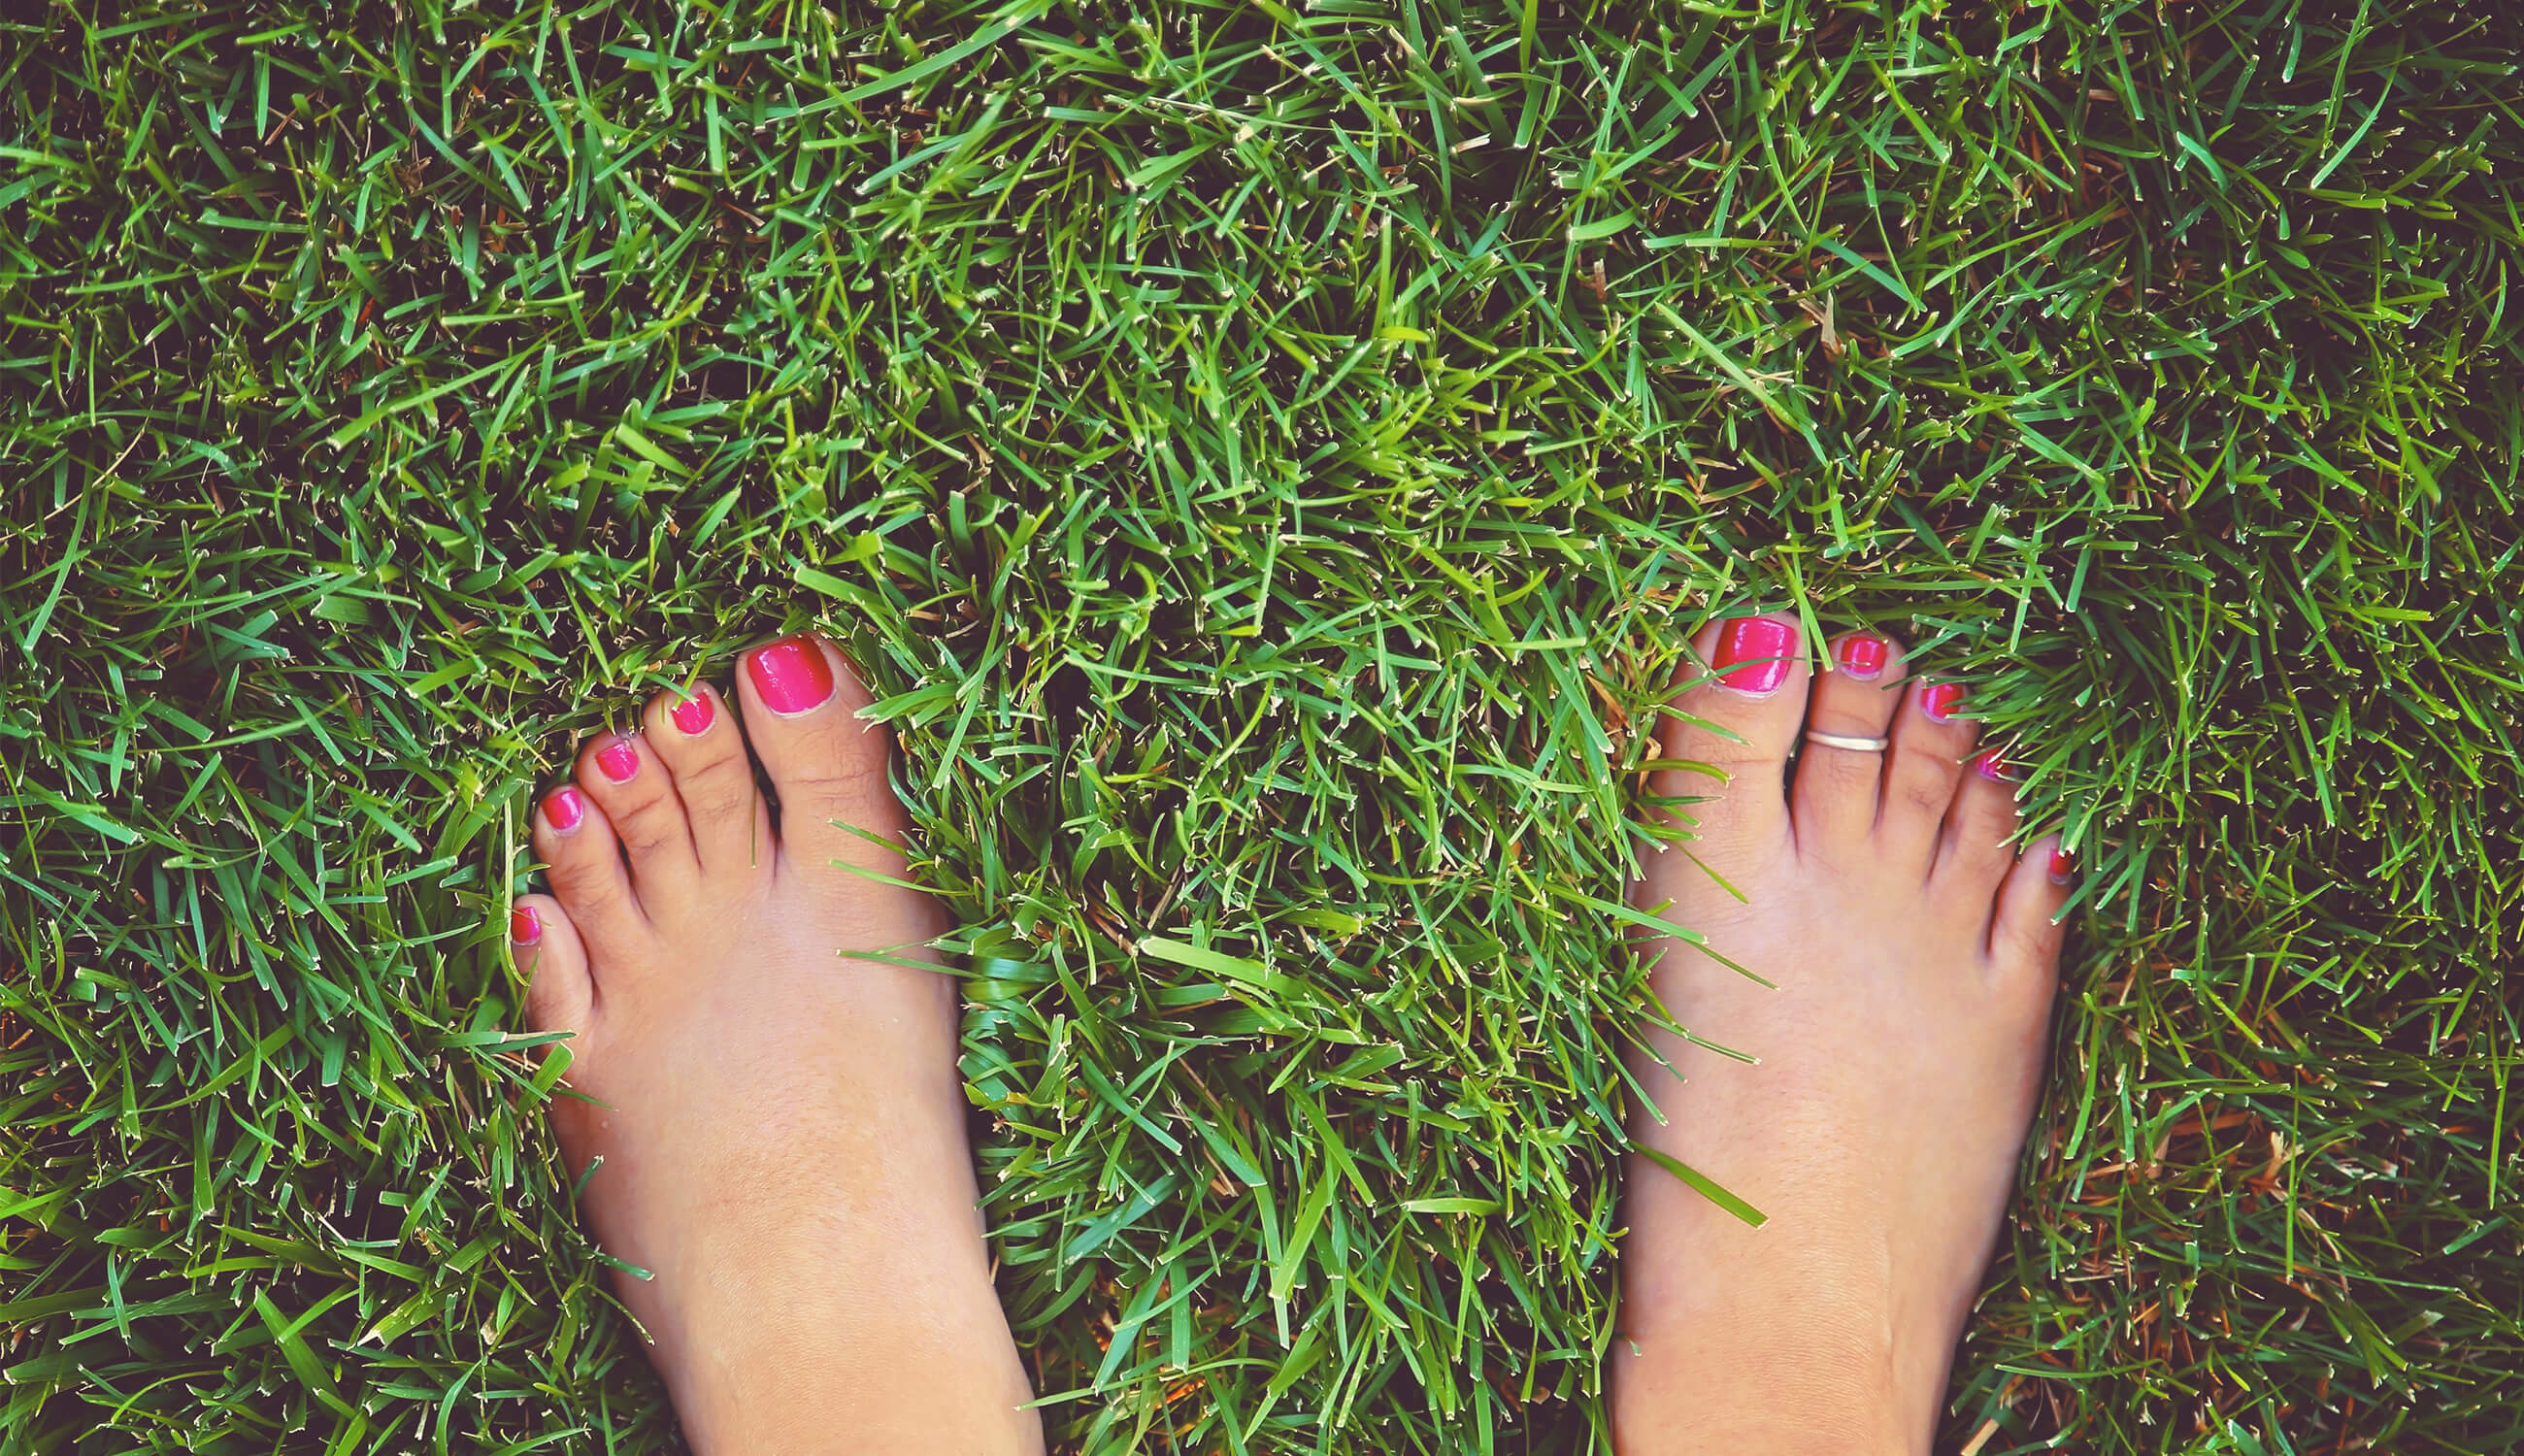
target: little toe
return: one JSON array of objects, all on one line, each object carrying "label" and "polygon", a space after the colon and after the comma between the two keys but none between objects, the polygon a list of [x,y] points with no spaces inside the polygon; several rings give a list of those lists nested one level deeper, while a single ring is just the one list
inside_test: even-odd
[{"label": "little toe", "polygon": [[646,912],[656,914],[665,903],[689,897],[697,882],[700,868],[684,807],[669,773],[641,737],[609,733],[593,736],[581,749],[575,774],[577,784],[602,807],[628,856],[633,885]]},{"label": "little toe", "polygon": [[648,935],[648,922],[635,895],[618,841],[602,807],[574,784],[564,784],[546,793],[533,816],[532,841],[554,895],[594,959],[622,958],[633,954]]},{"label": "little toe", "polygon": [[669,691],[653,695],[644,711],[644,739],[672,776],[700,865],[711,876],[760,872],[770,865],[774,847],[767,804],[758,789],[744,735],[716,688],[701,682],[689,694]]},{"label": "little toe", "polygon": [[1931,894],[1941,900],[1975,907],[1981,914],[2016,857],[2011,844],[2019,823],[2013,770],[2006,763],[2002,750],[1991,748],[1978,752],[1962,771],[1931,872]]},{"label": "little toe", "polygon": [[1966,691],[1962,683],[1912,680],[1894,719],[1875,824],[1877,852],[1926,878],[1963,774],[1963,764],[1977,737],[1978,723],[1960,715]]},{"label": "little toe", "polygon": [[1699,839],[1723,846],[1752,848],[1782,843],[1788,830],[1784,770],[1805,715],[1809,675],[1799,619],[1784,612],[1712,622],[1694,638],[1694,657],[1708,669],[1688,675],[1689,686],[1671,700],[1659,727],[1664,757],[1693,766],[1659,772],[1651,792],[1660,799],[1699,798],[1704,800],[1674,810],[1694,826]]},{"label": "little toe", "polygon": [[512,960],[528,982],[522,1011],[527,1032],[584,1031],[590,1019],[595,993],[591,962],[573,922],[554,896],[538,894],[517,897],[510,913],[509,940]]},{"label": "little toe", "polygon": [[778,802],[781,868],[841,862],[898,874],[898,857],[865,838],[868,833],[898,840],[908,822],[888,779],[893,740],[885,727],[858,715],[873,701],[838,650],[816,635],[800,633],[747,653],[737,683],[747,739],[763,767]]},{"label": "little toe", "polygon": [[1887,752],[1828,742],[1829,737],[1884,744],[1903,697],[1902,685],[1907,669],[1899,644],[1884,634],[1862,630],[1833,642],[1830,667],[1815,678],[1791,794],[1800,852],[1828,852],[1835,846],[1862,850],[1874,825]]},{"label": "little toe", "polygon": [[2064,929],[2059,918],[2071,893],[2075,879],[2073,859],[2056,831],[2033,840],[2012,866],[1999,890],[1986,952],[2001,981],[2044,990],[2055,984]]}]

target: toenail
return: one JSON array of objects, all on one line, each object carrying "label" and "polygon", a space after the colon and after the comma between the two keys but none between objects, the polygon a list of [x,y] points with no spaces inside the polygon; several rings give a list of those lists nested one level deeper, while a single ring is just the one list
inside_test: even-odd
[{"label": "toenail", "polygon": [[836,683],[829,663],[815,642],[802,635],[783,639],[755,651],[747,658],[747,668],[765,706],[774,712],[789,716],[815,708],[831,698]]},{"label": "toenail", "polygon": [[542,927],[539,915],[532,906],[517,906],[512,908],[510,919],[510,937],[512,944],[523,946],[537,944],[542,934]]},{"label": "toenail", "polygon": [[626,740],[617,740],[596,752],[595,761],[607,779],[616,784],[628,782],[637,774],[641,762],[636,747]]},{"label": "toenail", "polygon": [[546,797],[543,802],[543,811],[554,829],[560,832],[567,832],[575,828],[585,816],[585,801],[575,788],[564,786],[555,790]]},{"label": "toenail", "polygon": [[1768,617],[1746,617],[1729,620],[1721,630],[1712,666],[1721,673],[1720,681],[1729,689],[1760,696],[1775,691],[1787,680],[1797,649],[1798,630],[1794,624]]},{"label": "toenail", "polygon": [[2073,856],[2066,849],[2055,846],[2050,852],[2049,875],[2054,884],[2068,884],[2073,875]]},{"label": "toenail", "polygon": [[2016,776],[2012,768],[2006,761],[2001,751],[1996,749],[1981,751],[1971,761],[1972,766],[1981,776],[1995,782],[2008,783],[2014,782]]},{"label": "toenail", "polygon": [[1861,633],[1842,640],[1838,647],[1837,657],[1839,668],[1850,677],[1863,680],[1875,678],[1883,671],[1890,659],[1890,643],[1886,638],[1870,633]]},{"label": "toenail", "polygon": [[1965,687],[1959,683],[1939,683],[1928,688],[1922,693],[1920,704],[1922,710],[1931,720],[1941,722],[1951,721],[1965,700]]},{"label": "toenail", "polygon": [[679,732],[686,736],[698,736],[708,728],[714,718],[714,704],[707,694],[698,694],[672,706],[669,715]]}]

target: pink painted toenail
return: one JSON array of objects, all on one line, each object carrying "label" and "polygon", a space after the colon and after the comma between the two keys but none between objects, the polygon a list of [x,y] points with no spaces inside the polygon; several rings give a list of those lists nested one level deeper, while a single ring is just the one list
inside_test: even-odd
[{"label": "pink painted toenail", "polygon": [[512,908],[510,920],[510,938],[513,944],[523,946],[537,944],[542,934],[542,927],[538,913],[531,906],[519,906]]},{"label": "pink painted toenail", "polygon": [[628,740],[617,740],[596,752],[595,761],[607,780],[618,784],[630,781],[639,771],[640,760],[637,749]]},{"label": "pink painted toenail", "polygon": [[1927,688],[1921,693],[1920,704],[1922,710],[1931,720],[1941,722],[1951,721],[1965,700],[1965,687],[1958,683],[1940,683]]},{"label": "pink painted toenail", "polygon": [[2073,855],[2063,848],[2054,846],[2050,855],[2049,875],[2054,883],[2065,885],[2073,877]]},{"label": "pink painted toenail", "polygon": [[565,832],[575,828],[585,816],[585,802],[581,794],[575,788],[564,786],[551,792],[543,801],[543,810],[548,820],[556,830]]},{"label": "pink painted toenail", "polygon": [[1975,755],[1971,762],[1972,767],[1982,776],[1995,782],[2007,783],[2014,780],[2015,774],[2006,761],[2001,751],[1997,749],[1987,749]]},{"label": "pink painted toenail", "polygon": [[1886,639],[1871,633],[1864,633],[1842,639],[1837,654],[1839,668],[1852,678],[1870,679],[1878,676],[1889,662],[1890,643]]},{"label": "pink painted toenail", "polygon": [[707,694],[698,694],[671,707],[669,715],[679,732],[686,736],[697,736],[706,730],[714,718],[714,704]]},{"label": "pink painted toenail", "polygon": [[1797,650],[1798,630],[1793,624],[1767,617],[1748,617],[1729,620],[1720,634],[1712,666],[1722,674],[1720,681],[1728,688],[1750,694],[1767,694],[1779,688],[1788,678]]},{"label": "pink painted toenail", "polygon": [[815,708],[833,697],[835,682],[831,667],[815,641],[802,635],[783,639],[757,650],[747,658],[747,668],[765,706],[777,714],[797,714]]}]

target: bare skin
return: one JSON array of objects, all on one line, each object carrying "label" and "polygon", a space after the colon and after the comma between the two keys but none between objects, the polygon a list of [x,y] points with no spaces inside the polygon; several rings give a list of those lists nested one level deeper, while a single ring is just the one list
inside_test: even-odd
[{"label": "bare skin", "polygon": [[[1753,1229],[1641,1157],[1627,1171],[1621,1333],[1610,1358],[1616,1448],[1626,1456],[1677,1453],[1917,1453],[1929,1450],[1953,1350],[1986,1269],[2039,1086],[2070,874],[2053,835],[2014,852],[2014,794],[1994,758],[1974,756],[1975,725],[1956,715],[1962,689],[1908,681],[1900,645],[1873,633],[1834,641],[1832,671],[1814,672],[1791,615],[1709,625],[1694,650],[1723,676],[1681,693],[1673,709],[1736,736],[1670,715],[1662,726],[1665,756],[1720,765],[1730,777],[1714,801],[1690,805],[1698,841],[1652,856],[1633,902],[1709,936],[1714,949],[1777,985],[1770,991],[1686,945],[1663,943],[1651,984],[1676,1020],[1699,1037],[1760,1057],[1748,1066],[1653,1032],[1656,1053],[1632,1064],[1666,1117],[1634,1112],[1634,1138],[1715,1179],[1770,1217]],[[1893,742],[1886,753],[1807,742],[1791,788],[1782,788],[1786,761],[1807,731]],[[1673,771],[1659,794],[1710,795],[1713,779]]]},{"label": "bare skin", "polygon": [[[1040,1453],[1042,1430],[993,1282],[967,1142],[957,1061],[958,992],[922,945],[946,927],[930,896],[854,870],[902,879],[902,856],[835,823],[899,841],[906,820],[888,784],[889,736],[855,715],[870,700],[837,650],[802,636],[749,653],[732,689],[653,699],[638,736],[602,735],[583,746],[573,779],[539,803],[532,833],[554,893],[520,898],[510,928],[533,1029],[573,1031],[569,1090],[551,1113],[572,1177],[589,1170],[581,1202],[602,1249],[653,1277],[616,1276],[623,1300],[646,1328],[690,1442],[699,1453]],[[779,800],[780,833],[754,784],[757,762]],[[847,956],[870,951],[913,964]]]}]

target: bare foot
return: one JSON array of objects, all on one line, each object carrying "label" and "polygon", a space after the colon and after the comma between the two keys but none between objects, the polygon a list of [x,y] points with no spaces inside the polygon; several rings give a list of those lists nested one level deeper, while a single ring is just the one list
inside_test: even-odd
[{"label": "bare foot", "polygon": [[[1634,1111],[1635,1140],[1710,1177],[1769,1216],[1757,1230],[1642,1157],[1627,1171],[1622,1321],[1611,1369],[1617,1448],[1627,1456],[1674,1452],[1926,1452],[1954,1348],[1987,1265],[2039,1085],[2069,874],[2050,836],[2014,854],[2014,796],[1994,756],[1972,757],[1975,726],[1955,716],[1962,688],[1908,683],[1900,645],[1867,632],[1834,642],[1835,671],[1812,673],[1790,615],[1711,624],[1694,646],[1724,677],[1684,692],[1673,706],[1742,740],[1672,716],[1664,722],[1665,756],[1723,766],[1730,783],[1669,770],[1658,793],[1720,795],[1690,808],[1698,839],[1651,857],[1633,902],[1707,936],[1712,949],[1777,985],[1770,991],[1691,946],[1666,941],[1652,985],[1676,1021],[1696,1036],[1760,1057],[1748,1066],[1655,1031],[1652,1047],[1682,1075],[1640,1055],[1632,1068],[1667,1117]],[[1860,739],[1891,736],[1889,753],[1806,741],[1808,731]],[[1803,742],[1792,790],[1782,771]]]},{"label": "bare foot", "polygon": [[[652,700],[639,737],[600,736],[582,747],[573,782],[546,795],[532,832],[555,894],[521,897],[511,920],[512,949],[531,979],[526,1017],[535,1030],[574,1030],[566,1094],[552,1105],[564,1158],[602,1249],[653,1277],[616,1276],[624,1301],[646,1327],[690,1442],[698,1452],[1040,1452],[1043,1435],[994,1286],[967,1144],[958,1071],[958,992],[948,975],[845,952],[935,961],[922,944],[945,929],[936,901],[901,884],[902,856],[839,825],[898,839],[906,820],[888,784],[889,736],[854,715],[869,700],[838,652],[815,637],[794,637],[748,654],[731,703],[714,689]],[[779,801],[779,834],[754,784],[757,763]]]}]

